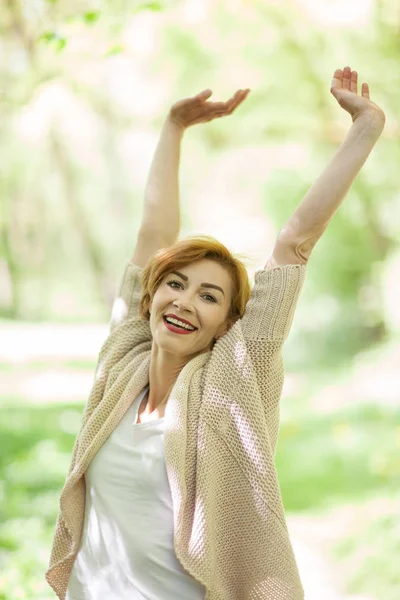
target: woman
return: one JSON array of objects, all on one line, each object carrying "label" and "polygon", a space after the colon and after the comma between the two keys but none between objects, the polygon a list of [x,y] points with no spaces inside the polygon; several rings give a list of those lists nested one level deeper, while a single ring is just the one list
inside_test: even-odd
[{"label": "woman", "polygon": [[251,293],[245,268],[224,246],[211,238],[198,237],[176,242],[179,231],[178,176],[180,141],[187,127],[232,113],[250,91],[238,91],[229,102],[208,102],[210,90],[176,103],[169,112],[149,175],[143,220],[132,260],[128,264],[112,311],[111,331],[100,352],[95,379],[74,449],[70,471],[63,489],[47,580],[62,600],[168,600],[173,599],[242,600],[301,600],[304,596],[287,531],[274,460],[278,430],[279,404],[283,381],[282,347],[289,333],[309,256],[383,130],[385,115],[370,99],[367,83],[358,95],[356,71],[336,69],[330,90],[342,108],[352,115],[353,125],[337,153],[278,236],[274,249],[263,270],[257,272]]}]

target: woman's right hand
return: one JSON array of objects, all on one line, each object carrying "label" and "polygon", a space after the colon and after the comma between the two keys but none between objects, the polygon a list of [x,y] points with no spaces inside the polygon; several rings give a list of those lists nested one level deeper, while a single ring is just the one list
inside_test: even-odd
[{"label": "woman's right hand", "polygon": [[229,115],[243,102],[249,93],[251,89],[239,90],[226,102],[207,102],[207,100],[212,94],[211,89],[206,89],[195,96],[183,99],[175,103],[171,108],[169,114],[169,119],[175,124],[184,129],[198,123],[208,122],[214,119]]}]

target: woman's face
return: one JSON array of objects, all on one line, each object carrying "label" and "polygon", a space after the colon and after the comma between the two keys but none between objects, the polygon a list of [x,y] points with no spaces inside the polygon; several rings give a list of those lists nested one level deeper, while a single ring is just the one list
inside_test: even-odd
[{"label": "woman's face", "polygon": [[[180,268],[165,276],[155,294],[150,307],[150,326],[154,342],[161,349],[183,357],[202,353],[211,349],[214,339],[223,335],[228,329],[227,318],[231,304],[232,288],[232,282],[230,272],[217,262],[208,259],[204,259]],[[166,315],[176,320],[183,319],[196,329],[189,331],[181,328],[175,329],[176,325],[166,322]]]}]

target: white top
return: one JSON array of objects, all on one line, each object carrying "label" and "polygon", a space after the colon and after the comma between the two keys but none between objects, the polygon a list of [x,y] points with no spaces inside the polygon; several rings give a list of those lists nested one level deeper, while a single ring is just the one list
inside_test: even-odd
[{"label": "white top", "polygon": [[94,457],[86,473],[86,494],[85,517],[81,545],[69,579],[66,600],[162,600],[205,600],[205,588],[187,572],[182,567],[175,554],[173,540],[173,510],[169,484],[164,459],[164,417],[153,421],[136,424],[138,409],[148,387],[147,385],[137,397],[119,424]]}]

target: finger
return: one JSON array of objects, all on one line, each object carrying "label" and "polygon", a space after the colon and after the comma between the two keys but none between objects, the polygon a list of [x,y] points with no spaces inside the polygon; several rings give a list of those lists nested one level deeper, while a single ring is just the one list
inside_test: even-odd
[{"label": "finger", "polygon": [[237,105],[241,100],[242,94],[243,96],[243,92],[242,90],[238,90],[230,99],[225,102],[221,103],[215,103],[213,104],[213,108],[217,111],[223,110],[227,111],[231,109],[232,107]]},{"label": "finger", "polygon": [[209,113],[213,115],[217,113],[220,117],[223,114],[229,114],[243,101],[250,91],[249,87],[248,89],[244,90],[238,90],[228,101],[224,102],[209,102],[205,104]]},{"label": "finger", "polygon": [[350,91],[356,94],[357,94],[358,84],[358,75],[357,71],[353,71],[351,72],[350,85]]},{"label": "finger", "polygon": [[207,98],[211,96],[212,94],[212,90],[207,88],[207,89],[204,90],[196,95],[194,98]]},{"label": "finger", "polygon": [[204,103],[212,94],[213,93],[211,89],[206,89],[194,96],[189,98],[185,99],[186,103],[188,101],[196,105]]},{"label": "finger", "polygon": [[182,107],[195,106],[203,103],[212,95],[212,91],[210,89],[206,89],[199,93],[194,96],[184,98],[174,103],[174,109],[178,109]]},{"label": "finger", "polygon": [[206,108],[208,112],[212,113],[214,112],[218,112],[226,110],[227,106],[227,102],[209,102],[204,105],[204,108]]},{"label": "finger", "polygon": [[245,90],[238,90],[234,96],[227,102],[227,110],[230,112],[227,114],[230,114],[243,102],[250,92],[250,88]]},{"label": "finger", "polygon": [[239,104],[244,101],[249,94],[251,90],[248,88],[244,90],[240,90],[240,92],[238,95],[237,100],[237,104]]},{"label": "finger", "polygon": [[235,103],[225,109],[226,110],[216,112],[213,116],[214,117],[219,117],[231,115],[237,108],[240,103],[241,102],[235,102]]},{"label": "finger", "polygon": [[217,118],[232,114],[233,110],[234,111],[250,92],[250,88],[245,90],[239,90],[226,102],[209,102],[204,104],[204,108],[206,108],[206,112],[201,118],[208,121]]},{"label": "finger", "polygon": [[350,67],[345,67],[343,71],[343,88],[346,89],[350,89],[350,85],[351,71]]},{"label": "finger", "polygon": [[228,111],[235,107],[242,102],[244,98],[244,94],[242,90],[237,91],[232,98],[225,102],[210,102],[206,105],[209,111],[213,113],[227,112]]},{"label": "finger", "polygon": [[230,100],[236,99],[240,97],[241,98],[246,97],[249,93],[251,91],[250,88],[245,88],[247,89],[241,89],[237,90]]},{"label": "finger", "polygon": [[235,107],[231,109],[227,107],[223,107],[223,108],[208,111],[205,117],[208,120],[210,120],[218,118],[229,115],[233,111]]},{"label": "finger", "polygon": [[370,99],[370,92],[368,83],[365,83],[365,81],[362,85],[361,95],[365,98]]},{"label": "finger", "polygon": [[334,74],[331,85],[331,89],[333,88],[340,89],[342,88],[343,74],[342,70],[340,69],[336,69],[334,73]]}]

